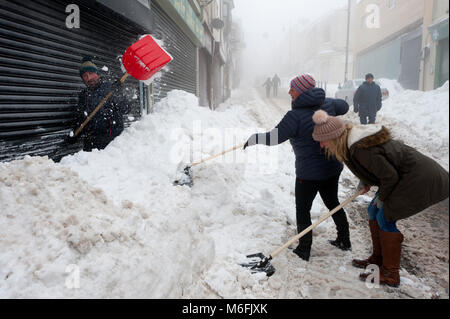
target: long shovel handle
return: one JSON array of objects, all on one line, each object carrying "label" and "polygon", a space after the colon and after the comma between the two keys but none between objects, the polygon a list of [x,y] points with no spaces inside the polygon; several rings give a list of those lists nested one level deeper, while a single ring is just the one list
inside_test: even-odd
[{"label": "long shovel handle", "polygon": [[221,153],[210,157],[200,161],[192,163],[188,166],[192,167],[198,165],[202,163],[213,159],[240,148],[243,148],[245,144],[240,145],[236,146],[231,149],[224,151]]},{"label": "long shovel handle", "polygon": [[[75,132],[73,136],[74,137],[78,136],[79,134],[84,128],[87,124],[95,115],[104,105],[112,95],[114,91],[115,90],[111,90],[102,100],[97,106],[94,110],[80,126]],[[120,79],[120,83],[122,83],[126,80],[129,75],[128,73],[124,73],[126,74]]]},{"label": "long shovel handle", "polygon": [[291,239],[285,244],[279,248],[270,255],[273,258],[279,254],[282,251],[290,246],[294,242],[302,237],[310,231],[316,227],[331,216],[344,207],[359,196],[363,194],[364,193],[364,189],[362,189],[362,190],[352,196],[331,211],[327,214],[323,216],[317,221],[313,224]]}]

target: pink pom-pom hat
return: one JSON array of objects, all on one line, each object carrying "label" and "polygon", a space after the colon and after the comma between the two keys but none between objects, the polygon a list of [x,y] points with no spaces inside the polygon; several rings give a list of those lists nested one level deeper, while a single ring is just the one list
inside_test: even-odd
[{"label": "pink pom-pom hat", "polygon": [[319,110],[314,113],[313,118],[315,125],[313,133],[313,140],[320,142],[326,141],[333,140],[341,136],[345,129],[345,124],[340,118],[331,116],[323,110]]}]

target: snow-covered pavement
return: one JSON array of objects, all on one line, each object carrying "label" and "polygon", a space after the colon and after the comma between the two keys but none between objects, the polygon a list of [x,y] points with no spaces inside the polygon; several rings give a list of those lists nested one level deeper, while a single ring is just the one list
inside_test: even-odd
[{"label": "snow-covered pavement", "polygon": [[[448,202],[398,224],[406,236],[401,288],[369,288],[357,279],[359,271],[351,266],[351,258],[364,257],[371,252],[365,208],[371,198],[363,195],[346,208],[350,222],[353,252],[342,252],[328,243],[336,234],[332,220],[328,220],[315,229],[311,261],[306,263],[287,250],[272,260],[277,272],[270,279],[261,274],[253,275],[238,264],[250,253],[270,253],[296,234],[294,188],[295,183],[294,154],[289,143],[270,148],[259,146],[237,151],[194,167],[194,188],[172,186],[180,161],[198,160],[245,142],[252,132],[272,129],[290,107],[281,99],[263,99],[256,90],[234,91],[233,97],[214,112],[198,106],[196,97],[181,91],[174,91],[156,106],[155,112],[135,123],[103,151],[77,154],[64,158],[59,165],[45,158],[30,158],[0,165],[0,190],[2,234],[0,238],[0,298],[25,297],[178,298],[448,298]],[[386,101],[379,120],[410,145],[435,158],[448,170],[448,85],[434,92],[403,92]],[[346,169],[341,177],[340,199],[352,196],[358,180]],[[314,219],[328,212],[318,196],[310,214]],[[79,288],[71,289],[73,270],[79,271]],[[350,113],[346,118],[356,123],[356,116]]]}]

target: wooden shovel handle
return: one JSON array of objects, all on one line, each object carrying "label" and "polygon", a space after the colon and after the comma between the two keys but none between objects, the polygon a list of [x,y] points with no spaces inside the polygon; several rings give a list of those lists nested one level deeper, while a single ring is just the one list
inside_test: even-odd
[{"label": "wooden shovel handle", "polygon": [[[74,137],[78,136],[79,134],[87,124],[95,115],[104,105],[107,101],[112,95],[114,91],[115,90],[111,90],[102,100],[97,106],[94,110],[81,125],[75,132],[73,136]],[[126,74],[120,79],[120,83],[122,83],[126,80],[129,75],[128,73],[124,73]]]},{"label": "wooden shovel handle", "polygon": [[223,155],[227,153],[231,152],[237,149],[242,148],[244,147],[245,143],[244,144],[236,146],[231,149],[222,152],[222,153],[215,155],[212,156],[203,160],[196,162],[190,164],[190,167],[192,167],[202,163],[213,159]]},{"label": "wooden shovel handle", "polygon": [[364,189],[362,189],[362,190],[352,196],[331,211],[327,214],[321,217],[320,219],[310,226],[294,237],[285,244],[279,248],[270,255],[273,258],[279,254],[282,251],[287,248],[293,243],[302,237],[310,231],[316,227],[328,218],[344,207],[359,196],[363,194],[364,193]]}]

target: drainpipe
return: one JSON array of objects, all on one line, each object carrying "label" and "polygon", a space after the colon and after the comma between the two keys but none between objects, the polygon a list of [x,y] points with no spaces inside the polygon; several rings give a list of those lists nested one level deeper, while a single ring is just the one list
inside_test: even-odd
[{"label": "drainpipe", "polygon": [[347,25],[347,32],[346,49],[346,53],[345,72],[345,76],[344,83],[347,82],[348,78],[348,69],[349,51],[349,47],[350,29],[350,25],[351,7],[351,0],[348,0]]}]

